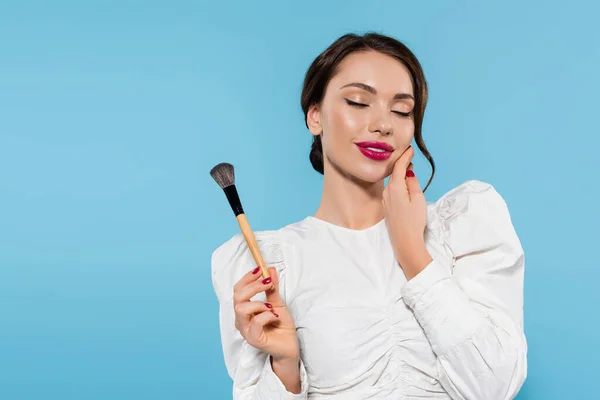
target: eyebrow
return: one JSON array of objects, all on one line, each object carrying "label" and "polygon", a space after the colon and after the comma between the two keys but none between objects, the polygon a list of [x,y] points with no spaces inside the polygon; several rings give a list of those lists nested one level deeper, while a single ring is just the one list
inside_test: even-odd
[{"label": "eyebrow", "polygon": [[[377,90],[373,87],[369,85],[363,83],[357,82],[352,82],[341,87],[340,89],[342,89],[348,87],[356,87],[371,93],[373,94],[377,94]],[[398,93],[394,96],[394,100],[401,99],[410,99],[414,101],[415,101],[414,97],[410,94],[406,93]]]}]

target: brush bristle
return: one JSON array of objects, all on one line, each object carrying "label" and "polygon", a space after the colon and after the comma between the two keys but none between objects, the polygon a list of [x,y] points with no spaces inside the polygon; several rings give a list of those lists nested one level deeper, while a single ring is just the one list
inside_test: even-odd
[{"label": "brush bristle", "polygon": [[234,168],[232,164],[226,163],[221,163],[211,168],[210,174],[217,183],[222,189],[235,184]]}]

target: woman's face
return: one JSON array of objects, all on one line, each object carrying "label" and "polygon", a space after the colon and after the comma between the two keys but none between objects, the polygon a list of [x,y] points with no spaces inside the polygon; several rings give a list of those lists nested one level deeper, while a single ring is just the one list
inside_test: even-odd
[{"label": "woman's face", "polygon": [[413,109],[415,104],[412,83],[408,69],[399,61],[391,57],[375,51],[351,53],[339,65],[337,74],[330,80],[321,104],[311,107],[306,118],[312,135],[321,135],[325,167],[325,172],[332,167],[347,176],[369,183],[375,183],[390,175],[394,164],[411,143],[414,133]]}]

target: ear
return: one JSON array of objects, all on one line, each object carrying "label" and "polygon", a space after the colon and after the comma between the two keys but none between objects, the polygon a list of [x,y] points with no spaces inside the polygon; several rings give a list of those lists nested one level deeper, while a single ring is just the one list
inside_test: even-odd
[{"label": "ear", "polygon": [[320,135],[323,131],[320,121],[320,111],[317,105],[313,103],[309,108],[306,119],[307,124],[310,131],[312,135],[316,136]]}]

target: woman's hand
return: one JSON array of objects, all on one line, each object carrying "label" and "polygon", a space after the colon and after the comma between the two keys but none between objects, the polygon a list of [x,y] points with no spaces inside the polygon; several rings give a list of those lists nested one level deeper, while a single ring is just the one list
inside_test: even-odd
[{"label": "woman's hand", "polygon": [[[243,276],[235,285],[233,297],[235,316],[235,326],[249,344],[271,355],[274,362],[284,361],[290,363],[299,361],[299,346],[294,322],[292,316],[280,297],[278,275],[275,268],[269,268],[271,278],[263,279],[258,268]],[[249,300],[254,296],[262,291],[266,292],[266,302]]]},{"label": "woman's hand", "polygon": [[386,222],[397,261],[403,269],[407,279],[411,279],[424,269],[433,260],[425,247],[424,233],[427,222],[427,212],[426,199],[417,179],[412,170],[413,166],[411,162],[414,155],[414,150],[411,145],[401,156],[395,164],[387,186],[383,193],[383,203]]},{"label": "woman's hand", "polygon": [[[294,322],[290,313],[280,296],[278,276],[276,268],[269,268],[270,278],[263,279],[260,273],[260,267],[244,275],[234,286],[233,298],[235,315],[235,326],[250,345],[255,347],[270,355],[273,372],[277,375],[288,391],[292,393],[300,393],[301,389],[299,345]],[[249,300],[254,296],[262,291],[266,292],[266,302]]]}]

